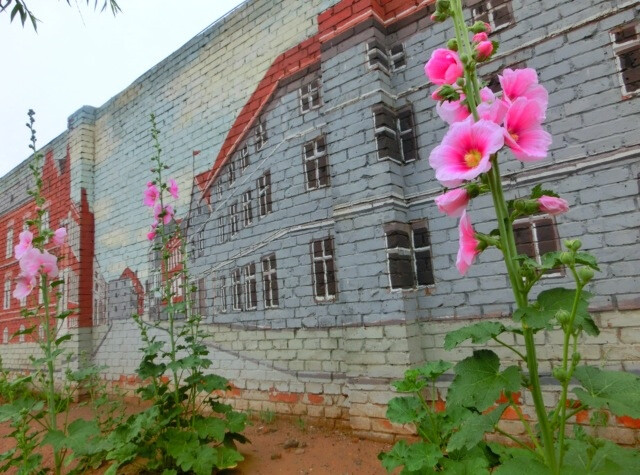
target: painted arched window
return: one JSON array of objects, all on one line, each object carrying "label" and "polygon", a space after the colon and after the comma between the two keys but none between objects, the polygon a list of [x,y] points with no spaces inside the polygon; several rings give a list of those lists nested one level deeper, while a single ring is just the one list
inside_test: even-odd
[{"label": "painted arched window", "polygon": [[7,327],[5,327],[3,333],[3,344],[7,344],[9,341],[9,331]]},{"label": "painted arched window", "polygon": [[[19,337],[19,341],[20,343],[24,343],[25,341],[25,335],[24,333],[20,333]],[[19,330],[20,332],[24,332],[25,328],[25,326],[24,325],[20,325]]]}]

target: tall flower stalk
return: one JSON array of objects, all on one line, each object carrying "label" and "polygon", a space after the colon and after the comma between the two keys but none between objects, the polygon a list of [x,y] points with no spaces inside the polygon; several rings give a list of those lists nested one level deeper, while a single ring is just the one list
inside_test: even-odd
[{"label": "tall flower stalk", "polygon": [[[479,322],[449,333],[445,339],[445,349],[452,349],[469,339],[474,343],[493,341],[509,350],[526,369],[524,374],[518,365],[501,370],[499,356],[489,349],[476,350],[453,368],[454,378],[448,390],[445,411],[435,412],[421,392],[430,385],[432,401],[439,399],[432,383],[453,365],[445,362],[430,362],[419,368],[407,371],[404,380],[394,383],[396,390],[414,395],[390,400],[387,416],[394,422],[414,424],[423,441],[411,447],[401,442],[379,457],[388,471],[403,465],[408,472],[473,469],[472,473],[518,474],[534,468],[540,473],[558,475],[574,468],[578,459],[588,471],[599,464],[619,468],[623,474],[640,462],[640,453],[626,451],[609,442],[595,439],[574,424],[574,438],[568,439],[565,433],[568,421],[580,411],[588,409],[607,410],[619,416],[640,417],[640,378],[629,374],[580,365],[579,338],[582,334],[597,335],[599,331],[588,311],[589,293],[583,290],[598,269],[595,257],[580,251],[581,243],[577,239],[565,241],[566,250],[545,253],[537,258],[518,253],[514,231],[514,220],[540,213],[559,215],[569,210],[568,203],[552,191],[537,185],[528,197],[506,200],[500,172],[499,153],[503,150],[520,162],[536,162],[546,158],[552,139],[542,126],[548,103],[548,92],[539,83],[536,71],[529,68],[517,70],[505,69],[499,77],[502,90],[500,96],[483,86],[477,75],[477,64],[490,60],[498,47],[497,42],[489,40],[490,26],[481,22],[468,26],[464,19],[461,0],[438,0],[432,19],[438,22],[452,19],[455,33],[445,48],[435,49],[425,67],[426,76],[438,87],[431,96],[437,101],[436,112],[450,127],[439,145],[432,150],[429,159],[437,180],[449,190],[435,200],[439,209],[449,216],[459,218],[460,244],[455,266],[465,275],[481,253],[489,247],[495,247],[502,253],[515,304],[513,319],[517,325],[508,327],[498,322]],[[554,329],[564,333],[561,360],[551,373],[561,386],[559,402],[550,412],[544,405],[534,334]],[[488,235],[473,229],[470,209],[474,198],[490,193],[498,227]],[[576,283],[574,289],[558,288],[542,291],[534,299],[529,295],[544,274],[566,267]],[[525,437],[511,435],[498,426],[502,414],[509,407],[523,425]],[[523,390],[528,392],[533,402],[537,424],[530,423],[517,402]],[[483,434],[492,432],[505,436],[519,448],[515,450],[485,443]],[[505,342],[502,333],[512,333],[523,340],[524,350]],[[583,386],[573,390],[579,401],[569,401],[568,388],[572,378]]]}]

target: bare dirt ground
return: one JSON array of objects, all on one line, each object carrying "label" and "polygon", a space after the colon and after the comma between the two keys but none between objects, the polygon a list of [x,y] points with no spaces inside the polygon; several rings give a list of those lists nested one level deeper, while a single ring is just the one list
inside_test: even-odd
[{"label": "bare dirt ground", "polygon": [[[243,434],[252,442],[238,447],[246,459],[234,469],[221,472],[221,475],[381,475],[386,473],[377,458],[377,454],[382,450],[388,450],[392,447],[388,444],[362,439],[346,433],[312,425],[299,420],[277,417],[268,423],[259,419],[254,419]],[[9,424],[0,424],[0,454],[13,446],[12,440],[3,438],[11,432]],[[73,406],[70,418],[90,418],[89,408]],[[45,465],[52,463],[52,452],[44,448]],[[134,412],[140,407],[136,404],[130,403],[127,410]],[[6,472],[12,474],[17,471]]]}]

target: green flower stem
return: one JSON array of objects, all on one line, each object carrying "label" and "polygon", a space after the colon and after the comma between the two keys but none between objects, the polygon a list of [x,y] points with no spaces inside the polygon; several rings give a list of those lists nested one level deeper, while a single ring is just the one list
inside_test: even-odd
[{"label": "green flower stem", "polygon": [[509,400],[509,405],[513,408],[522,424],[525,430],[529,436],[537,451],[543,456],[543,451],[539,443],[538,439],[533,432],[528,421],[524,417],[522,411],[518,405],[514,402],[512,397],[510,395]]},{"label": "green flower stem", "polygon": [[526,361],[526,356],[518,350],[512,346],[503,341],[497,337],[493,337],[494,340],[501,345],[509,349],[519,356],[523,361]]},{"label": "green flower stem", "polygon": [[[566,420],[566,406],[568,387],[574,370],[576,365],[572,362],[571,369],[568,368],[569,339],[573,333],[573,327],[579,303],[583,288],[583,285],[579,278],[575,269],[575,265],[571,265],[570,268],[576,282],[576,290],[568,324],[563,328],[564,332],[563,349],[563,358],[562,367],[566,376],[562,383],[562,391],[559,403],[560,415],[558,440],[559,454],[559,465],[562,466],[564,455],[564,444]],[[577,344],[577,337],[574,337],[574,343],[573,347],[575,352]],[[558,413],[557,410],[554,415],[554,421]]]},{"label": "green flower stem", "polygon": [[520,440],[503,430],[496,426],[495,425],[494,429],[496,432],[508,438],[513,441],[521,447],[535,454],[537,452],[534,450],[529,446],[524,443]]}]

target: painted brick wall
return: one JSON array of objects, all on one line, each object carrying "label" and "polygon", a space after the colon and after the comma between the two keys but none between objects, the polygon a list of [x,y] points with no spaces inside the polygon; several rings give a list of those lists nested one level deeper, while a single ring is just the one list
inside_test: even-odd
[{"label": "painted brick wall", "polygon": [[[423,67],[432,50],[446,42],[444,26],[430,22],[431,1],[336,0],[332,1],[252,0],[206,30],[99,108],[85,107],[70,117],[69,130],[48,146],[58,158],[69,144],[71,180],[66,195],[83,210],[83,243],[92,291],[79,291],[85,298],[82,336],[78,340],[115,385],[133,389],[140,342],[130,315],[137,312],[152,320],[159,315],[153,293],[155,258],[145,237],[150,222],[143,214],[141,197],[152,153],[148,114],[157,115],[163,152],[182,190],[178,215],[192,245],[190,268],[199,287],[198,302],[213,338],[209,344],[215,371],[231,379],[235,388],[227,395],[239,409],[268,410],[320,418],[389,440],[408,429],[392,425],[384,419],[385,405],[393,393],[388,384],[410,366],[438,358],[461,360],[471,349],[448,353],[441,348],[445,334],[470,320],[506,318],[512,310],[512,300],[497,252],[486,251],[463,279],[454,267],[458,238],[457,222],[440,214],[432,201],[441,191],[426,160],[446,130],[436,113]],[[596,295],[592,306],[605,330],[581,351],[586,361],[635,372],[638,368],[640,288],[638,267],[640,251],[638,95],[623,96],[609,32],[639,17],[639,2],[587,1],[577,10],[574,2],[512,0],[513,24],[495,34],[501,45],[499,55],[480,70],[487,79],[503,68],[516,64],[536,68],[550,94],[546,125],[554,138],[549,161],[524,167],[514,159],[502,166],[508,197],[522,196],[538,182],[556,188],[569,202],[571,211],[555,220],[559,240],[579,237],[603,264],[590,289]],[[410,290],[390,289],[385,224],[427,220],[435,284]],[[378,158],[373,111],[380,104],[393,109],[412,108],[418,160],[405,164]],[[312,242],[332,237],[337,286],[335,299],[317,300],[313,271]],[[324,136],[330,177],[328,186],[310,190],[305,175],[304,144]],[[232,273],[252,264],[256,267],[256,309],[233,310]],[[371,68],[366,45],[374,40],[387,49],[403,44],[406,67]],[[278,284],[278,308],[266,308],[261,259],[275,254]],[[539,335],[543,375],[549,375],[559,348],[557,334]],[[490,201],[474,200],[473,219],[480,232],[492,229]],[[246,226],[239,211],[237,232],[231,233],[231,206],[241,209],[246,192],[251,192],[252,223]],[[318,80],[320,103],[305,113],[300,107],[301,89]],[[25,186],[24,165],[3,179],[3,197]],[[260,217],[260,177],[270,173],[271,211]],[[0,345],[2,354],[21,367],[28,345]],[[637,421],[621,420],[620,442],[631,443],[637,439]],[[237,168],[235,182],[229,180],[231,162],[238,163],[246,145],[249,165]],[[542,289],[567,283],[566,276],[544,278]],[[545,377],[547,403],[553,403],[558,387]],[[267,143],[256,149],[258,124],[265,124]],[[3,219],[16,209],[2,199],[0,209]],[[226,311],[222,311],[220,286],[223,277],[226,285]],[[515,433],[522,429],[506,416],[504,426]],[[524,411],[531,411],[530,402],[523,396]],[[219,239],[221,221],[225,240]],[[25,198],[15,193],[16,204]]]}]

